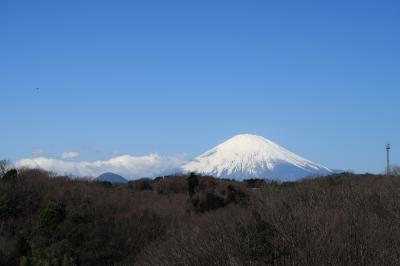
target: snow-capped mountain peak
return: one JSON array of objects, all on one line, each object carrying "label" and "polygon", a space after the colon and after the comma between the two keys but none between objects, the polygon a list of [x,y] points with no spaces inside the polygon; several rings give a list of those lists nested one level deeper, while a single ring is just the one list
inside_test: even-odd
[{"label": "snow-capped mountain peak", "polygon": [[199,156],[192,161],[184,165],[182,168],[185,172],[193,172],[227,178],[245,179],[246,178],[263,178],[285,180],[292,180],[311,175],[322,175],[331,173],[330,169],[305,159],[295,154],[267,139],[261,136],[249,134],[241,134],[230,139]]}]

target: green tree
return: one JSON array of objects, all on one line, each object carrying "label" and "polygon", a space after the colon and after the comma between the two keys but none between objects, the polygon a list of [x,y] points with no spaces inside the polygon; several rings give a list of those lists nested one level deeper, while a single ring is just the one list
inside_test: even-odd
[{"label": "green tree", "polygon": [[50,201],[45,208],[41,211],[40,216],[40,225],[43,230],[50,233],[54,231],[59,224],[63,221],[66,215],[66,211],[65,206],[63,203],[56,201]]},{"label": "green tree", "polygon": [[198,177],[195,173],[191,173],[189,177],[188,178],[188,190],[190,198],[192,198],[196,191],[196,189],[199,185],[199,182]]}]

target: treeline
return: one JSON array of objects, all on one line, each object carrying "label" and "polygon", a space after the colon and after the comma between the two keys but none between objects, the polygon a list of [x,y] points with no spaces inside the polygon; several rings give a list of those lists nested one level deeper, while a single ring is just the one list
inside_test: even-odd
[{"label": "treeline", "polygon": [[347,173],[296,182],[278,183],[256,179],[239,182],[195,175],[167,177],[132,181],[125,185],[115,185],[105,182],[74,180],[36,169],[5,170],[0,181],[0,265],[230,265],[400,265],[400,180],[393,176],[357,175]]}]

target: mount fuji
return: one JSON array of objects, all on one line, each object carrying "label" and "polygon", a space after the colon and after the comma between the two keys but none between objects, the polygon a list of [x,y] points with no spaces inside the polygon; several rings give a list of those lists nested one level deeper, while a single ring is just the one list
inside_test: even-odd
[{"label": "mount fuji", "polygon": [[241,134],[234,137],[215,147],[182,166],[182,172],[194,172],[200,174],[210,175],[221,178],[241,179],[257,178],[261,178],[285,181],[290,181],[295,180],[309,176],[319,176],[334,173],[331,169],[318,164],[303,158],[295,154],[267,139],[261,136],[246,134]]}]

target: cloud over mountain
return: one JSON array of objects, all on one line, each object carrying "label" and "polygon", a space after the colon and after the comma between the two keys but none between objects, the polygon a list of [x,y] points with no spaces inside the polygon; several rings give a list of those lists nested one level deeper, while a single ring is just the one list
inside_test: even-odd
[{"label": "cloud over mountain", "polygon": [[150,154],[143,156],[137,156],[125,155],[114,157],[108,160],[102,160],[91,162],[86,161],[74,162],[44,157],[39,157],[28,159],[22,159],[16,163],[16,167],[26,167],[35,168],[39,167],[46,170],[62,174],[70,174],[78,176],[90,176],[94,177],[106,172],[112,172],[121,175],[130,179],[134,179],[142,177],[154,177],[160,175],[169,174],[178,170],[180,166],[184,163],[183,156],[162,156],[158,154]]}]

